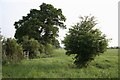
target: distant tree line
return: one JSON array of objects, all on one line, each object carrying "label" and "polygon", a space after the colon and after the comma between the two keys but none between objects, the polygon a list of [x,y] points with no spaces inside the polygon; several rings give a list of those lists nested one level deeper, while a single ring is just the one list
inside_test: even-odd
[{"label": "distant tree line", "polygon": [[108,47],[108,49],[119,49],[120,47],[116,46],[112,47]]}]

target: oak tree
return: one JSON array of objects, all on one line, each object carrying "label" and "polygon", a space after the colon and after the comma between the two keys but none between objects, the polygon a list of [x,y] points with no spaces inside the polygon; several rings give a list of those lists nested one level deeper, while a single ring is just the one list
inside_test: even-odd
[{"label": "oak tree", "polygon": [[14,23],[16,31],[15,34],[15,38],[19,41],[17,42],[22,42],[22,37],[25,36],[30,36],[28,37],[33,38],[44,45],[47,44],[51,44],[53,40],[54,42],[56,39],[56,37],[58,37],[59,28],[61,28],[65,29],[67,27],[64,24],[64,23],[66,19],[64,15],[62,14],[62,10],[60,9],[55,8],[53,5],[44,3],[41,5],[40,4],[40,8],[39,10],[35,9],[31,9],[30,11],[31,12],[26,15],[28,16],[23,16],[23,18],[21,20],[17,21]]}]

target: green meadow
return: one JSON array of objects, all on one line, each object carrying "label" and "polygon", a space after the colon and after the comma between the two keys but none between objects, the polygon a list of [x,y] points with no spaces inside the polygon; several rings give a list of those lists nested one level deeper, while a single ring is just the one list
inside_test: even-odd
[{"label": "green meadow", "polygon": [[74,55],[68,56],[65,54],[65,50],[63,49],[57,49],[56,51],[55,49],[51,55],[51,56],[40,55],[40,57],[35,59],[23,60],[18,64],[11,64],[3,65],[2,70],[2,77],[5,78],[118,78],[118,49],[108,49],[105,53],[100,55],[96,57],[94,61],[93,60],[87,68],[80,68],[82,69],[76,68],[77,67],[73,64],[74,60],[73,59]]}]

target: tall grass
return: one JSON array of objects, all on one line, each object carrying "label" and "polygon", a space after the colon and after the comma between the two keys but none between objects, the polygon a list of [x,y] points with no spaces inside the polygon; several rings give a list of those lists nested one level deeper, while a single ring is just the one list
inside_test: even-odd
[{"label": "tall grass", "polygon": [[72,58],[74,57],[74,55],[70,56],[65,55],[65,50],[63,49],[57,49],[59,50],[54,50],[52,57],[44,58],[34,59],[28,60],[24,60],[20,63],[19,64],[5,65],[3,67],[3,78],[117,78],[118,76],[118,50],[116,49],[108,49],[104,54],[100,54],[102,55],[96,57],[94,61],[93,60],[87,68],[85,68],[79,69],[75,67],[76,66],[72,63],[74,62]]}]

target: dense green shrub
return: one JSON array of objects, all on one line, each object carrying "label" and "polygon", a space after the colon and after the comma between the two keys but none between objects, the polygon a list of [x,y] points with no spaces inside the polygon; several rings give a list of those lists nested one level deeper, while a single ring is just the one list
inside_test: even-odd
[{"label": "dense green shrub", "polygon": [[[33,38],[29,38],[28,36],[24,36],[22,39],[22,42],[21,43],[24,50],[25,51],[29,51],[29,58],[33,59],[31,58],[37,58],[41,55],[45,55],[47,57],[48,55],[48,57],[53,53],[53,49],[56,48],[54,46],[50,44],[47,44],[43,45],[39,43],[41,42],[39,42]],[[39,55],[39,56],[38,57],[38,55]]]},{"label": "dense green shrub", "polygon": [[67,51],[66,53],[67,55],[76,54],[74,63],[79,67],[86,67],[90,61],[94,60],[95,56],[101,54],[99,53],[103,53],[107,48],[108,43],[108,39],[105,38],[107,37],[103,34],[102,33],[99,29],[96,29],[94,28],[96,24],[96,20],[95,22],[94,17],[90,17],[86,16],[85,18],[83,17],[81,17],[81,22],[76,24],[77,25],[71,26],[73,27],[69,29],[69,32],[65,38],[63,42],[65,46],[65,48]]},{"label": "dense green shrub", "polygon": [[41,53],[45,50],[43,50],[43,45],[38,42],[38,41],[33,38],[29,38],[28,36],[24,36],[23,39],[22,44],[22,48],[23,46],[24,51],[29,51],[29,58],[35,58],[37,54]]},{"label": "dense green shrub", "polygon": [[7,38],[8,39],[4,39],[2,42],[2,59],[3,57],[2,62],[3,64],[8,63],[15,63],[20,62],[23,58],[23,51],[22,46],[17,43],[15,39]]},{"label": "dense green shrub", "polygon": [[45,54],[50,55],[52,54],[55,47],[54,46],[50,44],[46,44],[44,48],[45,48]]}]

